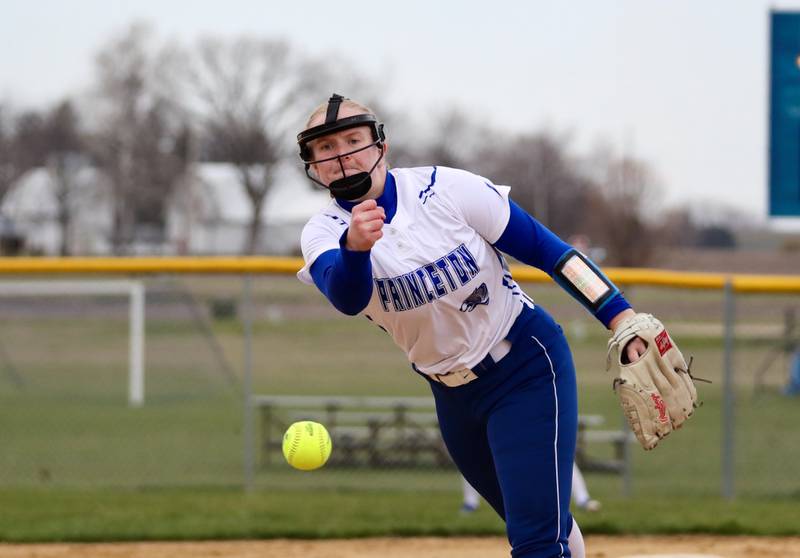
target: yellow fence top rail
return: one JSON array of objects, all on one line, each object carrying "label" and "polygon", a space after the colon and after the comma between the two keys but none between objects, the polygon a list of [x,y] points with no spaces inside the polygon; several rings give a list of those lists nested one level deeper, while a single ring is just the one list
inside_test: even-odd
[{"label": "yellow fence top rail", "polygon": [[[166,274],[294,274],[303,266],[303,259],[287,257],[241,257],[78,257],[60,258],[42,257],[0,258],[0,275],[56,275],[60,274],[79,275],[95,274],[112,275]],[[636,268],[603,268],[611,280],[620,285],[636,285],[699,289],[723,289],[729,280],[735,292],[766,293],[800,293],[800,275],[763,275],[690,272]],[[520,282],[547,282],[551,279],[542,271],[526,266],[514,265],[510,267],[514,278]]]},{"label": "yellow fence top rail", "polygon": [[301,258],[257,257],[233,257],[74,257],[62,258],[40,257],[0,258],[0,274],[10,275],[31,274],[35,275],[60,274],[197,274],[254,274],[277,273],[295,273],[304,265]]}]

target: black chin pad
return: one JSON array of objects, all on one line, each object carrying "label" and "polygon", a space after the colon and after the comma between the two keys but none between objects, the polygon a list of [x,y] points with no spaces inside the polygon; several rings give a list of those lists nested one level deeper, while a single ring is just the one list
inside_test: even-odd
[{"label": "black chin pad", "polygon": [[334,197],[348,201],[353,201],[365,195],[371,189],[371,177],[369,173],[364,172],[359,173],[336,180],[330,183],[329,188]]}]

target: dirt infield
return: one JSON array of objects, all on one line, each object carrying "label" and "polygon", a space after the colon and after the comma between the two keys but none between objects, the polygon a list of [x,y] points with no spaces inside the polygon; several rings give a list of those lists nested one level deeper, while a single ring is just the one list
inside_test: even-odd
[{"label": "dirt infield", "polygon": [[[0,545],[0,558],[277,558],[507,558],[509,549],[505,539],[494,537],[479,538],[385,538],[321,541],[272,540],[262,541],[143,543],[93,544]],[[652,537],[623,537],[589,536],[587,540],[587,558],[657,557],[694,558],[749,558],[768,556],[785,557],[800,556],[800,537],[778,538],[692,536]]]}]

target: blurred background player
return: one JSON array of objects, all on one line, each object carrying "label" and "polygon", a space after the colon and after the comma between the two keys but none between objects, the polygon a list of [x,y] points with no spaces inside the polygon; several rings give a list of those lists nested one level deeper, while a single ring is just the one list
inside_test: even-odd
[{"label": "blurred background player", "polygon": [[787,384],[784,388],[783,392],[785,395],[796,396],[800,396],[800,344],[798,344],[790,355],[789,364],[789,378]]},{"label": "blurred background player", "polygon": [[579,508],[591,512],[598,512],[601,508],[601,503],[597,500],[591,498],[585,479],[576,463],[573,461],[572,492],[572,497],[574,504]]},{"label": "blurred background player", "polygon": [[[572,482],[571,490],[573,502],[577,507],[586,511],[593,512],[599,511],[602,507],[599,501],[591,498],[585,479],[576,463],[573,461]],[[480,495],[475,488],[471,486],[467,480],[462,476],[462,505],[460,509],[460,513],[467,515],[472,513],[478,509],[480,502]]]},{"label": "blurred background player", "polygon": [[[569,510],[572,471],[577,433],[577,384],[571,353],[561,327],[514,282],[502,252],[545,271],[610,330],[636,315],[619,291],[592,262],[543,226],[509,198],[510,188],[463,170],[440,167],[400,168],[388,170],[384,129],[371,109],[335,94],[312,113],[297,139],[308,178],[331,191],[332,201],[309,220],[300,236],[305,265],[298,273],[299,280],[316,286],[340,312],[351,315],[361,314],[389,334],[406,355],[413,370],[428,381],[434,397],[442,437],[458,470],[505,521],[514,558],[584,557],[583,537]],[[623,347],[627,360],[637,361],[647,347],[636,335]]]}]

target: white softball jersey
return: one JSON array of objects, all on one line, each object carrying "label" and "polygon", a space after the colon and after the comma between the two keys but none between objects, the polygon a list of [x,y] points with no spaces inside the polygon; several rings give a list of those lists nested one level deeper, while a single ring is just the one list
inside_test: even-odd
[{"label": "white softball jersey", "polygon": [[[443,374],[453,370],[474,367],[505,337],[524,304],[532,307],[532,302],[513,280],[503,255],[491,245],[501,236],[509,220],[509,187],[493,185],[491,181],[466,171],[442,167],[390,169],[396,185],[397,206],[395,215],[383,227],[383,237],[372,247],[370,255],[373,278],[372,293],[368,305],[361,313],[387,332],[420,372],[427,374]],[[301,242],[305,265],[298,273],[299,280],[314,285],[309,268],[322,253],[340,248],[340,238],[350,222],[351,214],[332,199],[330,204],[311,218],[303,230]]]}]

